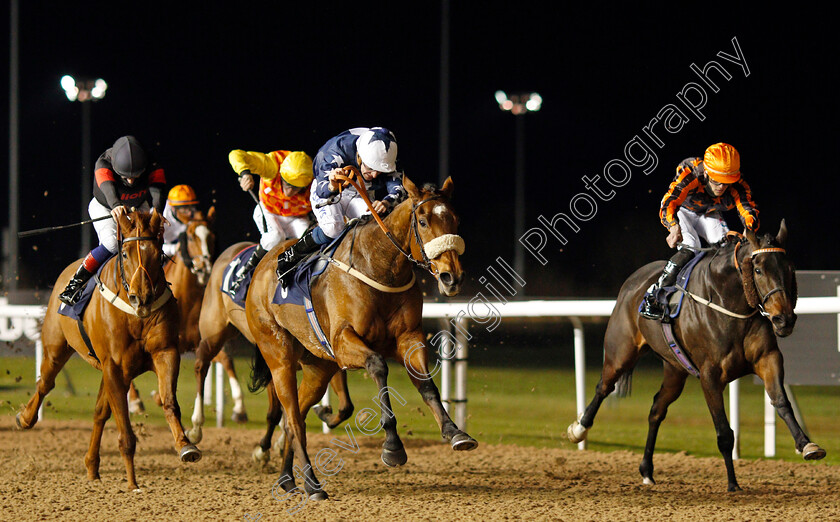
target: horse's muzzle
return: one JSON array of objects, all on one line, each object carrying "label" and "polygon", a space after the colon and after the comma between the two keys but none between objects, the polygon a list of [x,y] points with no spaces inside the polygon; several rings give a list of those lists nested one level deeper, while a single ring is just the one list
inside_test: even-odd
[{"label": "horse's muzzle", "polygon": [[785,337],[791,334],[794,328],[798,316],[794,313],[788,314],[779,314],[771,316],[771,321],[775,334],[780,337]]},{"label": "horse's muzzle", "polygon": [[438,286],[441,293],[449,297],[457,295],[460,291],[464,278],[463,272],[461,272],[457,275],[455,275],[451,272],[441,272],[438,276]]},{"label": "horse's muzzle", "polygon": [[146,300],[150,302],[142,302],[142,301],[137,294],[129,294],[128,299],[130,304],[140,318],[144,318],[148,317],[151,313],[151,306],[153,300]]}]

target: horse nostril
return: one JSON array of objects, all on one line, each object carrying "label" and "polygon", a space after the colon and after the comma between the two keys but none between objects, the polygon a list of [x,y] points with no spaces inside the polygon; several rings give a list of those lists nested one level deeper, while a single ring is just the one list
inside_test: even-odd
[{"label": "horse nostril", "polygon": [[445,285],[447,286],[451,286],[453,281],[453,278],[451,273],[447,272],[442,272],[439,277],[440,277],[440,281]]},{"label": "horse nostril", "polygon": [[136,294],[130,294],[128,298],[131,306],[136,308],[140,304],[140,300]]}]

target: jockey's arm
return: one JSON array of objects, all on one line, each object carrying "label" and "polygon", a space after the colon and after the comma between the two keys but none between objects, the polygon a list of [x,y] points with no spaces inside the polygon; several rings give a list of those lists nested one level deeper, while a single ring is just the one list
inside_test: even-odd
[{"label": "jockey's arm", "polygon": [[229,161],[234,171],[237,173],[242,190],[250,190],[255,184],[253,178],[249,175],[253,174],[268,180],[272,179],[278,174],[278,166],[270,155],[258,152],[250,151],[246,151],[237,149],[229,152]]},{"label": "jockey's arm", "polygon": [[737,182],[732,184],[729,189],[735,203],[735,206],[738,211],[745,229],[749,229],[755,232],[758,230],[760,222],[758,216],[759,212],[755,204],[752,200],[750,187],[742,178]]}]

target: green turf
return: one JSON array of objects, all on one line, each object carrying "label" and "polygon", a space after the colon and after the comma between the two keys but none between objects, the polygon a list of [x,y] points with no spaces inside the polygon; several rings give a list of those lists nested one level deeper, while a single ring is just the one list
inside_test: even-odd
[{"label": "green turf", "polygon": [[[541,447],[575,448],[565,438],[565,429],[575,417],[574,372],[572,368],[512,368],[472,365],[469,370],[468,411],[467,431],[483,444],[502,443]],[[634,374],[632,395],[625,399],[608,398],[604,403],[589,436],[589,448],[598,451],[629,450],[642,453],[647,429],[647,416],[653,396],[659,388],[661,371],[653,365],[642,365]],[[690,377],[682,397],[672,405],[660,430],[657,447],[660,452],[684,452],[699,456],[718,456],[713,425],[697,380]],[[794,391],[812,439],[829,452],[824,462],[834,464],[840,462],[840,417],[837,412],[840,387],[796,386]],[[101,374],[75,355],[66,366],[77,395],[69,394],[66,377],[59,375],[56,386],[45,402],[45,416],[52,419],[73,419],[90,420]],[[405,438],[437,438],[439,433],[433,418],[400,366],[391,364],[388,384],[407,402],[403,406],[399,398],[392,399],[400,434]],[[743,458],[762,458],[764,450],[763,390],[748,377],[741,380],[741,454]],[[34,391],[34,359],[25,357],[0,358],[0,412],[11,417]],[[231,405],[228,397],[225,415],[226,425],[234,429],[263,430],[267,404],[265,393],[251,394],[245,389],[246,406],[250,419],[245,425],[235,425],[229,421]],[[189,428],[195,387],[192,368],[194,359],[186,357],[182,360],[178,394],[184,426]],[[350,372],[349,386],[358,413],[363,407],[375,407],[376,387],[364,371]],[[162,413],[147,397],[156,384],[154,375],[148,372],[135,381],[147,406],[147,416],[135,420],[152,425],[166,425]],[[800,462],[802,458],[794,453],[793,442],[785,425],[777,418],[777,458]],[[588,403],[598,378],[599,369],[590,364],[586,386]],[[244,386],[248,373],[248,359],[236,358],[236,365]],[[205,409],[207,426],[216,425],[212,406]],[[308,423],[311,430],[320,430],[320,425],[311,414]],[[254,431],[255,443],[262,434]]]}]

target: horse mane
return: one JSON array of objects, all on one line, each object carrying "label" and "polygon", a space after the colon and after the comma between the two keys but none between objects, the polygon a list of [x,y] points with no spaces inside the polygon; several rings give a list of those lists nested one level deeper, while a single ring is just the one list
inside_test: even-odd
[{"label": "horse mane", "polygon": [[[744,293],[749,306],[755,308],[760,302],[754,279],[754,270],[752,257],[747,256],[740,262],[740,270]],[[759,248],[776,247],[781,247],[772,235],[768,233],[756,239],[759,241]],[[793,308],[795,307],[798,296],[798,290],[795,273],[795,268],[792,279],[792,287],[790,290]],[[719,251],[727,250],[727,247],[733,249],[738,242],[727,242]],[[739,241],[743,246],[750,243],[745,237]]]}]

